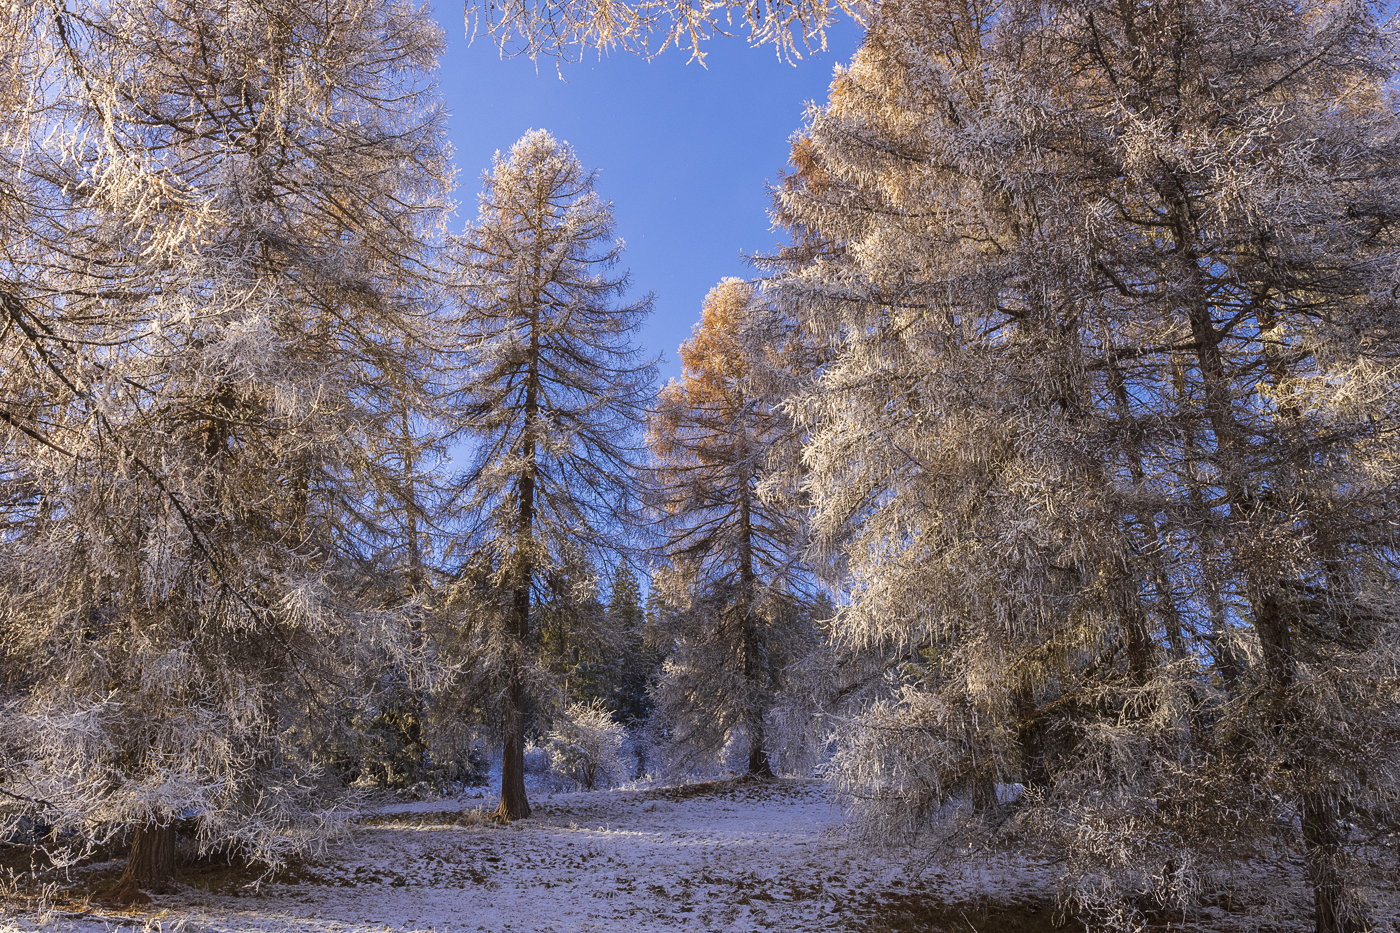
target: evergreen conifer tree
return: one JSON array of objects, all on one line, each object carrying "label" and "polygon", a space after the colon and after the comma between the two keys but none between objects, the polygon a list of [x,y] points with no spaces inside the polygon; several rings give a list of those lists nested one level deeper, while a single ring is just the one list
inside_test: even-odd
[{"label": "evergreen conifer tree", "polygon": [[618,720],[633,729],[644,724],[651,712],[651,701],[647,691],[660,663],[660,651],[654,646],[647,643],[646,622],[638,579],[629,565],[623,562],[618,565],[613,578],[608,609],[609,625],[619,638],[620,649],[614,682],[610,690],[609,705]]}]

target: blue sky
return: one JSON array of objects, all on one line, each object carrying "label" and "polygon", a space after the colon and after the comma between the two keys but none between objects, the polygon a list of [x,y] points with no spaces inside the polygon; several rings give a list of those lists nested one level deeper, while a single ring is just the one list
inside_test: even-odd
[{"label": "blue sky", "polygon": [[802,126],[805,105],[824,100],[834,64],[850,59],[860,35],[850,22],[840,22],[828,39],[828,48],[792,65],[778,60],[772,48],[750,48],[741,37],[719,37],[706,44],[706,69],[688,60],[687,53],[670,50],[651,61],[619,52],[600,60],[595,52],[562,67],[563,81],[552,60],[502,59],[490,36],[466,43],[461,5],[439,5],[437,15],[447,33],[448,46],[442,60],[442,94],[451,112],[449,128],[459,174],[460,221],[475,216],[480,179],[496,150],[505,150],[530,128],[542,128],[570,143],[585,166],[599,170],[598,192],[614,203],[618,234],[628,243],[622,262],[631,270],[634,292],[656,292],[655,314],[640,338],[650,352],[664,354],[661,380],[680,374],[675,350],[698,318],[704,293],[723,277],[752,275],[740,254],[770,251],[782,238],[769,228],[767,188],[787,165],[789,136]]}]

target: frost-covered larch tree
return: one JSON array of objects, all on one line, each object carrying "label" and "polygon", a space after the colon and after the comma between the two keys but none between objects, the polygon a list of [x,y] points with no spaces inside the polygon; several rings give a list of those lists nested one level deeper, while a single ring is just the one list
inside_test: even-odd
[{"label": "frost-covered larch tree", "polygon": [[523,759],[533,662],[532,609],[544,598],[553,598],[557,612],[561,592],[545,592],[549,579],[614,551],[634,513],[636,450],[633,444],[656,371],[631,341],[653,302],[650,295],[630,304],[621,302],[628,276],[612,274],[624,245],[613,237],[612,207],[594,192],[594,173],[584,169],[569,146],[544,131],[531,131],[495,161],[484,181],[478,220],[457,243],[457,324],[465,374],[454,403],[462,438],[473,445],[471,465],[464,477],[459,551],[490,572],[503,595],[504,611],[481,619],[502,672],[503,780],[499,819],[512,820],[529,816]]},{"label": "frost-covered larch tree", "polygon": [[27,131],[4,139],[33,182],[20,245],[6,235],[7,291],[0,393],[11,413],[2,433],[5,547],[0,562],[9,807],[33,800],[42,821],[85,838],[126,830],[132,843],[126,871],[110,898],[135,901],[170,884],[178,819],[194,819],[200,848],[236,851],[274,863],[290,849],[315,843],[336,796],[317,754],[365,690],[362,675],[404,645],[402,616],[362,599],[365,544],[384,534],[361,505],[397,478],[365,453],[394,439],[393,418],[417,398],[417,375],[406,364],[422,345],[431,284],[421,274],[450,176],[438,104],[428,73],[441,46],[440,31],[423,10],[370,0],[315,6],[289,2],[128,2],[38,11],[26,26],[43,40]]},{"label": "frost-covered larch tree", "polygon": [[587,47],[606,53],[619,48],[648,56],[673,47],[688,49],[696,60],[704,62],[703,43],[717,35],[730,36],[736,28],[746,28],[752,45],[771,44],[784,57],[800,57],[803,49],[825,48],[825,29],[843,12],[859,18],[871,5],[868,0],[715,0],[699,4],[682,0],[614,0],[610,2],[555,0],[539,3],[517,0],[483,3],[467,0],[464,10],[469,24],[485,26],[503,47],[514,46],[532,55],[572,55]]},{"label": "frost-covered larch tree", "polygon": [[[864,45],[798,143],[802,178],[779,193],[779,214],[804,234],[793,263],[777,271],[776,291],[837,353],[790,405],[810,431],[806,459],[818,550],[850,586],[833,633],[850,646],[885,645],[899,663],[889,696],[855,719],[830,770],[879,832],[957,829],[950,802],[967,801],[981,841],[1035,842],[1067,856],[1069,892],[1081,910],[1130,926],[1143,903],[1188,904],[1211,876],[1281,843],[1301,849],[1318,931],[1357,931],[1367,924],[1351,857],[1368,832],[1392,827],[1400,781],[1395,552],[1387,524],[1396,520],[1395,343],[1397,116],[1389,89],[1395,57],[1380,5],[1323,2],[949,3],[910,0],[882,4]],[[1011,780],[1027,788],[1010,822],[993,790]]]},{"label": "frost-covered larch tree", "polygon": [[752,360],[743,338],[756,298],[753,285],[734,278],[718,284],[705,299],[700,322],[680,349],[683,375],[664,388],[649,422],[648,439],[653,455],[652,505],[665,520],[667,570],[656,577],[676,612],[671,616],[676,648],[652,691],[675,758],[686,765],[714,758],[732,739],[741,738],[747,750],[747,774],[772,777],[766,719],[780,685],[780,671],[807,641],[806,581],[794,555],[799,525],[782,501],[765,501],[758,493],[770,453],[791,431],[791,424],[752,384]]}]

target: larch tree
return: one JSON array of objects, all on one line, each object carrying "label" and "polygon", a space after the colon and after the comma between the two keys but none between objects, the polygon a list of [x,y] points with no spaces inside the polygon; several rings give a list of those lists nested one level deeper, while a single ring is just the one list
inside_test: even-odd
[{"label": "larch tree", "polygon": [[[832,633],[850,647],[885,645],[896,677],[887,696],[850,721],[830,771],[878,832],[955,832],[948,801],[966,801],[980,842],[1033,841],[1067,857],[1069,895],[1086,914],[1131,927],[1145,902],[1183,906],[1201,893],[1209,875],[1281,844],[1301,849],[1318,933],[1360,930],[1368,923],[1350,857],[1369,831],[1391,831],[1400,784],[1395,606],[1396,434],[1395,177],[1400,168],[1400,125],[1389,89],[1395,57],[1380,5],[1321,2],[949,3],[910,0],[881,5],[865,43],[799,141],[803,177],[778,193],[780,215],[803,234],[790,262],[775,269],[774,293],[836,352],[789,404],[809,431],[806,458],[818,553],[849,588]],[[998,805],[994,785],[1014,779],[1027,789],[1014,811]]]},{"label": "larch tree", "polygon": [[752,285],[732,278],[711,289],[691,338],[680,347],[683,376],[663,389],[649,424],[648,439],[653,455],[652,505],[665,520],[667,570],[657,577],[672,606],[676,654],[666,664],[653,692],[680,761],[692,763],[714,755],[739,736],[747,747],[747,774],[772,777],[766,719],[780,685],[780,670],[802,649],[806,634],[806,581],[795,557],[799,525],[782,502],[765,501],[758,493],[770,449],[790,433],[790,422],[752,387],[750,354],[745,350],[744,331],[756,298]]},{"label": "larch tree", "polygon": [[483,4],[470,0],[464,6],[469,30],[484,24],[503,47],[515,47],[530,55],[570,56],[589,48],[604,52],[620,49],[650,56],[671,47],[690,50],[696,60],[704,62],[703,43],[717,35],[729,36],[741,23],[752,45],[772,44],[783,57],[800,57],[803,49],[825,48],[826,29],[842,12],[859,21],[873,5],[869,0],[720,0],[698,4],[681,0],[624,0],[620,2],[558,0],[536,3],[513,0]]},{"label": "larch tree", "polygon": [[570,147],[543,131],[532,131],[496,160],[484,181],[478,220],[457,243],[457,327],[465,371],[454,403],[463,438],[475,446],[463,481],[462,530],[457,550],[490,570],[509,607],[489,633],[502,669],[503,785],[498,817],[508,821],[529,816],[523,759],[533,661],[532,609],[544,598],[550,576],[612,553],[635,513],[635,436],[655,378],[655,367],[631,341],[653,301],[650,294],[630,304],[621,302],[628,276],[612,274],[624,245],[613,237],[612,207],[594,192],[595,174],[583,168]]},{"label": "larch tree", "polygon": [[450,178],[440,112],[429,75],[442,34],[423,11],[371,0],[312,7],[290,2],[135,0],[45,13],[30,23],[45,50],[42,85],[30,89],[31,132],[7,136],[43,196],[29,200],[26,249],[7,239],[8,279],[0,393],[13,413],[3,432],[5,552],[0,566],[7,711],[4,742],[16,756],[4,776],[11,806],[34,802],[46,822],[86,838],[129,830],[132,852],[112,899],[138,900],[172,881],[176,819],[194,817],[200,848],[236,851],[273,863],[323,832],[336,796],[317,756],[362,692],[361,674],[405,646],[403,616],[363,600],[363,543],[383,533],[362,505],[392,478],[364,452],[387,443],[397,411],[417,398],[417,376],[406,363],[423,346],[431,286],[421,273]]}]

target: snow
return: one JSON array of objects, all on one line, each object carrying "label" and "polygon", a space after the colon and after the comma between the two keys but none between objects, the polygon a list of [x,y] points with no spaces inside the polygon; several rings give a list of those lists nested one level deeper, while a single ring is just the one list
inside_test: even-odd
[{"label": "snow", "polygon": [[921,877],[903,857],[879,857],[850,846],[839,829],[840,815],[816,781],[785,781],[773,783],[721,783],[538,796],[532,818],[504,827],[477,819],[471,809],[495,805],[488,790],[472,796],[378,807],[343,841],[274,882],[225,894],[188,887],[137,914],[96,910],[84,916],[12,915],[12,926],[89,933],[121,926],[200,933],[204,931],[499,931],[627,931],[720,930],[731,933],[767,930],[810,931],[857,929],[888,908],[887,901],[933,891],[956,900],[990,888],[1012,898],[1047,889],[1047,871],[1019,865],[1018,870]]},{"label": "snow", "polygon": [[[445,799],[368,805],[350,833],[330,843],[324,852],[264,883],[236,873],[208,877],[186,870],[183,889],[140,910],[120,911],[76,903],[48,909],[0,905],[0,930],[64,933],[425,933],[468,931],[555,933],[698,931],[717,933],[928,930],[934,932],[1051,930],[1057,866],[1008,857],[955,869],[914,859],[909,852],[891,848],[874,853],[849,842],[824,784],[803,780],[767,782],[724,781],[666,787],[634,786],[617,790],[550,794],[544,781],[532,775],[534,815],[506,827],[485,821],[497,798],[490,786]],[[1170,928],[1207,932],[1310,926],[1307,886],[1299,862],[1284,870],[1259,866],[1235,892],[1230,911],[1207,907],[1187,922],[1175,917]],[[1388,917],[1396,893],[1388,888],[1376,914]],[[114,879],[119,862],[90,867]]]}]

